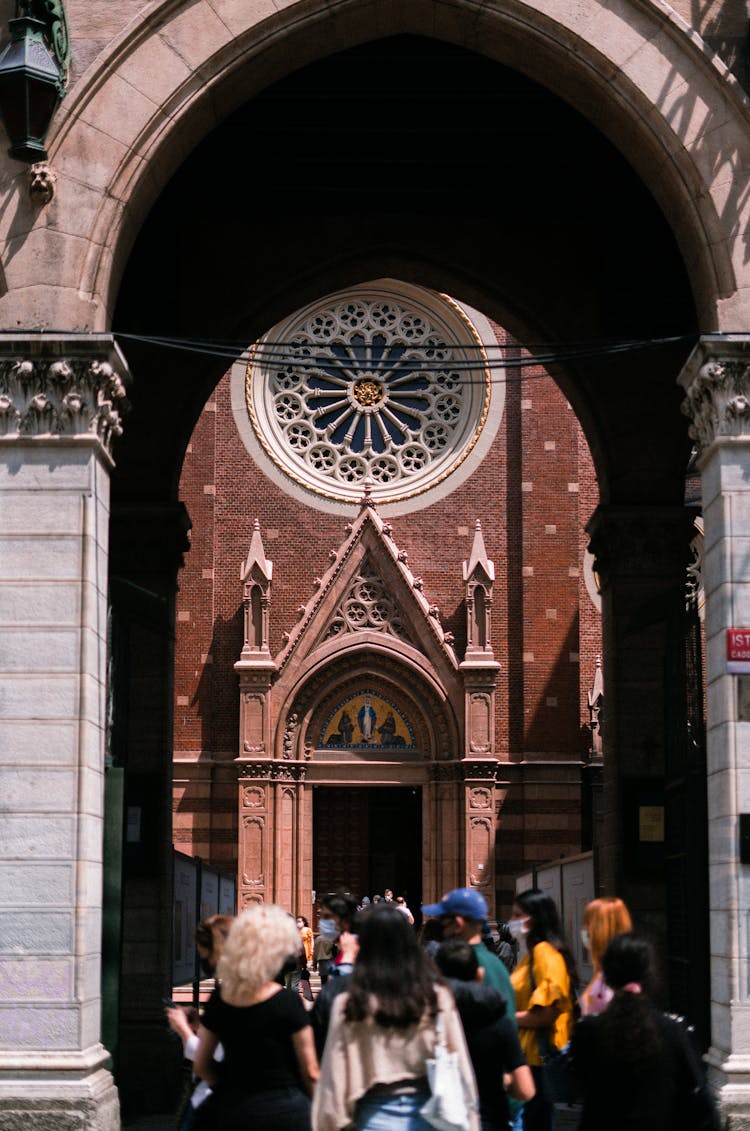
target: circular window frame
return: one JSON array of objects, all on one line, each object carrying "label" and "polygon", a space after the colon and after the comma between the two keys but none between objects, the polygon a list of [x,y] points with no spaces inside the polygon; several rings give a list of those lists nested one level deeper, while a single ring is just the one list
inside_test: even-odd
[{"label": "circular window frame", "polygon": [[[453,491],[473,473],[495,438],[504,408],[504,373],[491,370],[487,350],[492,349],[494,366],[500,342],[486,317],[447,296],[395,280],[378,280],[323,297],[298,310],[270,330],[232,369],[232,403],[236,425],[247,450],[269,478],[291,495],[318,509],[349,514],[357,511],[367,478],[374,501],[383,515],[403,514],[427,506]],[[272,390],[262,352],[263,342],[282,342],[300,335],[300,329],[325,310],[358,302],[389,302],[426,317],[433,329],[439,330],[452,352],[443,369],[459,364],[464,375],[462,415],[448,443],[445,455],[430,462],[427,469],[399,479],[397,485],[379,483],[367,472],[349,486],[317,473],[289,450],[273,409],[280,390]],[[369,387],[357,391],[363,398],[373,396]],[[367,381],[367,373],[352,382],[352,387]],[[393,459],[391,452],[384,452],[383,463]],[[464,371],[468,362],[476,367]],[[318,438],[310,447],[321,446]]]}]

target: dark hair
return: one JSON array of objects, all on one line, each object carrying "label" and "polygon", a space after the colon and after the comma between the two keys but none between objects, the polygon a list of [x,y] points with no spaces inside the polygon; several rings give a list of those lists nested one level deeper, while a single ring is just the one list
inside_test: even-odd
[{"label": "dark hair", "polygon": [[450,939],[442,943],[436,952],[434,960],[438,968],[445,977],[467,982],[475,981],[479,965],[475,950],[470,944],[458,939]]},{"label": "dark hair", "polygon": [[358,910],[358,902],[350,892],[343,890],[339,890],[333,893],[329,893],[320,897],[320,908],[336,916],[351,927]]},{"label": "dark hair", "polygon": [[198,923],[195,930],[195,944],[208,951],[208,959],[215,965],[218,961],[230,928],[235,917],[219,914],[215,914]]},{"label": "dark hair", "polygon": [[302,921],[305,927],[309,927],[309,923],[306,917],[302,915],[298,915],[297,914],[296,919]]},{"label": "dark hair", "polygon": [[[613,1056],[624,1066],[633,1071],[655,1063],[663,1044],[663,1039],[657,1021],[657,1016],[648,996],[654,982],[653,947],[645,940],[629,932],[613,937],[602,957],[602,972],[607,984],[614,992],[614,997],[605,1011],[599,1016],[597,1030],[604,1054]],[[624,988],[632,984],[640,986],[643,992],[633,992]]]},{"label": "dark hair", "polygon": [[440,978],[419,945],[415,933],[404,916],[394,905],[383,902],[360,914],[358,921],[360,948],[350,983],[344,1014],[346,1021],[361,1021],[372,1014],[377,1025],[389,1028],[407,1028],[419,1022],[427,1009],[434,1015],[437,1008],[435,982]]},{"label": "dark hair", "polygon": [[419,932],[419,938],[420,944],[424,946],[426,943],[436,941],[440,942],[443,938],[443,925],[439,918],[424,919]]},{"label": "dark hair", "polygon": [[527,947],[530,954],[535,946],[541,942],[546,942],[558,950],[564,959],[572,984],[576,986],[578,979],[574,957],[563,935],[557,907],[551,896],[536,889],[529,889],[516,895],[514,901],[530,919],[527,941]]}]

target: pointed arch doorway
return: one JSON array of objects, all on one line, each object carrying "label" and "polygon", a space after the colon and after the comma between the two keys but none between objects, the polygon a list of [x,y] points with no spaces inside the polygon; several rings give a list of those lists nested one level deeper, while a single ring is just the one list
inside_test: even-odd
[{"label": "pointed arch doorway", "polygon": [[315,786],[313,798],[312,864],[313,890],[317,896],[343,887],[358,896],[381,894],[389,887],[397,895],[402,894],[416,918],[422,899],[422,790],[420,786]]}]

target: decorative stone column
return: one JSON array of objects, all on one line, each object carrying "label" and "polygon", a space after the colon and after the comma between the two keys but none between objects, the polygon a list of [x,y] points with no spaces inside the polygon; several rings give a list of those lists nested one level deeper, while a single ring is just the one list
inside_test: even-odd
[{"label": "decorative stone column", "polygon": [[110,335],[40,334],[30,337],[0,334],[0,661],[0,791],[4,811],[0,827],[0,1119],[2,1126],[75,1127],[105,1131],[119,1127],[118,1099],[100,1037],[100,983],[104,745],[105,741],[109,487],[112,438],[121,431],[119,411],[124,395],[125,363]]},{"label": "decorative stone column", "polygon": [[682,408],[693,421],[691,433],[700,449],[704,523],[704,565],[707,709],[707,748],[710,898],[711,963],[712,1045],[707,1058],[730,1129],[750,1129],[750,866],[740,863],[739,817],[750,810],[750,726],[740,696],[742,678],[727,672],[726,629],[750,627],[750,335],[707,335],[698,343],[679,378],[687,396]]}]

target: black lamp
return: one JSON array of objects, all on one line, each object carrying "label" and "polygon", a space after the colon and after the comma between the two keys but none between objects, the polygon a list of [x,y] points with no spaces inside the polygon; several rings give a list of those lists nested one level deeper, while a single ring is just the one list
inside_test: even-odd
[{"label": "black lamp", "polygon": [[11,144],[8,152],[15,159],[29,163],[46,160],[45,139],[52,117],[62,95],[61,73],[44,40],[46,24],[25,14],[10,21],[11,39],[0,56],[0,110]]}]

